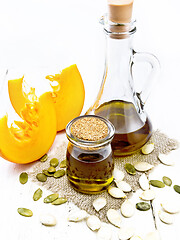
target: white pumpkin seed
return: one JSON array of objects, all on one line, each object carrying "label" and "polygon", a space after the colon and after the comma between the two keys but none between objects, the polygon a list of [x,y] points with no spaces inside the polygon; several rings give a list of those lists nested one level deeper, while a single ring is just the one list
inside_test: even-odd
[{"label": "white pumpkin seed", "polygon": [[158,232],[156,229],[156,231],[148,233],[145,238],[145,240],[160,240],[160,237]]},{"label": "white pumpkin seed", "polygon": [[123,203],[122,204],[120,209],[123,216],[128,218],[133,216],[135,211],[135,207],[130,200],[127,200]]},{"label": "white pumpkin seed", "polygon": [[119,229],[118,232],[118,236],[120,240],[126,240],[130,238],[134,235],[134,228],[130,227],[123,227]]},{"label": "white pumpkin seed", "polygon": [[161,203],[161,208],[162,206],[163,210],[171,214],[174,214],[180,212],[180,203],[179,206],[176,202],[168,201],[166,202]]},{"label": "white pumpkin seed", "polygon": [[101,222],[97,216],[93,215],[89,216],[86,222],[87,226],[93,231],[100,229],[101,226]]},{"label": "white pumpkin seed", "polygon": [[107,217],[110,223],[114,225],[115,225],[115,226],[120,228],[121,227],[121,223],[122,221],[120,213],[116,210],[114,209],[109,209],[107,212]]},{"label": "white pumpkin seed", "polygon": [[174,160],[173,162],[172,156],[169,155],[171,154],[159,154],[158,158],[161,162],[162,163],[169,166],[174,165]]},{"label": "white pumpkin seed", "polygon": [[172,215],[168,213],[163,211],[159,211],[159,215],[158,213],[160,219],[163,223],[170,224],[174,223],[173,222],[173,218]]},{"label": "white pumpkin seed", "polygon": [[124,192],[129,192],[133,189],[131,187],[127,182],[123,181],[115,181],[117,187],[123,191]]},{"label": "white pumpkin seed", "polygon": [[151,153],[154,149],[154,143],[149,143],[151,144],[147,144],[143,146],[141,150],[143,154],[145,154],[146,155]]},{"label": "white pumpkin seed", "polygon": [[114,179],[119,182],[120,180],[121,182],[124,178],[124,172],[123,172],[120,170],[116,168],[114,168],[113,173]]},{"label": "white pumpkin seed", "polygon": [[138,236],[134,236],[129,239],[131,240],[142,240],[142,238]]},{"label": "white pumpkin seed", "polygon": [[97,235],[97,239],[100,240],[111,240],[112,235],[112,231],[108,224],[106,224],[104,223],[98,231]]},{"label": "white pumpkin seed", "polygon": [[126,198],[127,197],[124,192],[120,189],[116,187],[109,187],[108,190],[108,192],[112,197],[117,198]]},{"label": "white pumpkin seed", "polygon": [[55,217],[53,215],[49,214],[42,214],[40,217],[40,221],[43,225],[48,226],[55,226],[57,222]]},{"label": "white pumpkin seed", "polygon": [[144,190],[140,196],[141,199],[143,200],[150,201],[148,200],[153,200],[155,197],[155,192],[152,190],[145,190],[145,192]]},{"label": "white pumpkin seed", "polygon": [[88,216],[87,212],[84,210],[77,210],[70,212],[70,213],[68,217],[68,221],[77,222],[81,221],[87,218]]},{"label": "white pumpkin seed", "polygon": [[149,170],[153,168],[154,166],[146,162],[137,162],[133,164],[135,165],[134,166],[137,171],[144,172]]},{"label": "white pumpkin seed", "polygon": [[100,197],[96,199],[93,201],[93,206],[97,212],[101,209],[106,205],[106,199],[104,197]]},{"label": "white pumpkin seed", "polygon": [[139,181],[140,186],[144,191],[149,189],[149,182],[147,177],[145,173],[144,173],[140,176]]}]

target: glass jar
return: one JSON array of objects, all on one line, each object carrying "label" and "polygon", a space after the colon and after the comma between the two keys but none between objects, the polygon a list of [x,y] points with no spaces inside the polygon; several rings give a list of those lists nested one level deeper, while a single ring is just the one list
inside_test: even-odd
[{"label": "glass jar", "polygon": [[[115,129],[111,122],[101,117],[95,116],[88,115],[84,116],[81,116],[74,119],[67,125],[66,129],[66,133],[69,143],[67,149],[67,176],[70,182],[75,189],[80,192],[85,193],[92,194],[99,193],[107,189],[113,180],[113,174],[114,164],[112,154],[111,142],[113,138]],[[93,131],[88,121],[92,119],[100,121],[107,126],[107,133],[105,137],[94,141],[86,139],[79,138],[73,134],[72,129],[73,124],[80,120],[87,120],[87,124],[82,126],[78,124],[78,130],[81,134],[84,131]],[[101,129],[98,130],[101,131]]]}]

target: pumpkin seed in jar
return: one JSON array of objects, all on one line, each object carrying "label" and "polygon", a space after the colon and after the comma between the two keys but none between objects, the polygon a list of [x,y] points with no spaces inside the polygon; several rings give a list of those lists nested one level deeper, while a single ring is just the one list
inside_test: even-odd
[{"label": "pumpkin seed in jar", "polygon": [[61,169],[57,171],[54,173],[54,178],[59,178],[65,175],[65,170],[63,169]]},{"label": "pumpkin seed in jar", "polygon": [[26,172],[22,172],[19,177],[19,180],[21,184],[23,184],[27,183],[28,179],[28,174]]},{"label": "pumpkin seed in jar", "polygon": [[125,167],[125,169],[127,172],[128,173],[132,175],[135,175],[136,173],[136,171],[133,165],[129,163],[126,163],[124,167]]},{"label": "pumpkin seed in jar", "polygon": [[174,187],[173,187],[176,192],[180,194],[180,186],[178,185],[174,185]]},{"label": "pumpkin seed in jar", "polygon": [[163,179],[164,184],[168,186],[171,186],[172,184],[172,180],[168,177],[164,176]]},{"label": "pumpkin seed in jar", "polygon": [[24,208],[18,208],[17,210],[19,214],[25,217],[30,217],[34,214],[33,213],[30,209]]},{"label": "pumpkin seed in jar", "polygon": [[52,158],[50,161],[50,166],[54,167],[54,168],[58,166],[59,162],[57,158]]},{"label": "pumpkin seed in jar", "polygon": [[41,182],[46,182],[47,178],[47,176],[43,173],[38,173],[36,176],[37,180]]},{"label": "pumpkin seed in jar", "polygon": [[51,203],[56,200],[59,196],[59,194],[55,193],[56,194],[52,194],[48,195],[45,199],[44,197],[44,203]]},{"label": "pumpkin seed in jar", "polygon": [[158,180],[150,180],[149,182],[152,186],[160,188],[164,188],[165,186],[166,185],[162,182]]},{"label": "pumpkin seed in jar", "polygon": [[42,162],[48,161],[47,160],[48,157],[46,153],[45,155],[40,158],[39,160]]},{"label": "pumpkin seed in jar", "polygon": [[145,202],[140,202],[136,204],[136,209],[140,210],[141,211],[146,211],[150,209],[150,204]]},{"label": "pumpkin seed in jar", "polygon": [[60,168],[66,168],[66,160],[64,160],[60,162]]},{"label": "pumpkin seed in jar", "polygon": [[55,167],[50,166],[47,170],[49,173],[55,173],[56,171]]},{"label": "pumpkin seed in jar", "polygon": [[58,198],[52,202],[52,205],[60,205],[67,202],[67,199],[62,197],[60,198]]},{"label": "pumpkin seed in jar", "polygon": [[34,192],[33,199],[35,201],[39,200],[42,196],[42,190],[39,188]]}]

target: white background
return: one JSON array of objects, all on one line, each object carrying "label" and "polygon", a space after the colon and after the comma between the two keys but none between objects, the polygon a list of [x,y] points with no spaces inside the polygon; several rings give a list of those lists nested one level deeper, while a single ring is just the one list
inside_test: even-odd
[{"label": "white background", "polygon": [[[0,71],[3,72],[3,69],[20,68],[32,66],[57,66],[61,69],[75,63],[77,64],[84,81],[86,92],[86,98],[83,113],[93,103],[100,85],[103,73],[104,63],[104,38],[102,27],[98,23],[99,19],[106,11],[106,0],[98,0],[94,1],[84,0],[70,0],[66,1],[58,0],[41,0],[23,1],[19,0],[9,1],[0,0]],[[179,108],[180,96],[179,92],[180,48],[180,36],[179,32],[180,16],[179,11],[180,5],[178,0],[135,0],[134,7],[134,16],[137,20],[137,31],[134,38],[134,47],[136,51],[141,51],[150,52],[156,55],[160,61],[161,65],[161,74],[146,105],[146,109],[152,121],[154,129],[159,129],[170,136],[180,141],[180,112]],[[28,170],[30,166],[18,166],[0,159],[0,188],[1,192],[0,203],[0,223],[1,235],[0,239],[8,240],[13,239],[17,240],[32,239],[75,239],[79,240],[84,239],[96,239],[96,235],[86,228],[85,223],[72,224],[68,224],[66,218],[68,212],[69,206],[63,205],[55,209],[50,206],[44,206],[41,200],[34,205],[29,197],[37,187],[29,182],[25,186],[21,186],[18,181],[19,173],[23,170]],[[136,233],[143,237],[145,233],[154,230],[151,214],[136,214],[133,219],[125,219],[124,221],[130,222],[136,226]],[[180,231],[178,225],[180,219],[179,215],[175,215],[175,222],[171,227],[157,221],[162,240],[167,240],[171,239],[176,240],[180,240]],[[165,174],[171,177],[175,183],[180,185],[180,180],[179,173],[180,165],[178,157],[174,167],[159,166],[153,173],[152,178],[159,178]],[[54,228],[47,228],[40,225],[39,220],[39,214],[44,211],[49,211],[55,214],[58,220],[58,225]],[[21,205],[32,208],[34,212],[33,218],[25,219],[17,214],[16,209]],[[171,195],[179,201],[179,196],[173,192],[163,190],[157,193],[160,199]],[[159,205],[158,199],[155,202],[158,211]],[[135,202],[138,198],[138,194],[134,196]],[[114,232],[114,240],[117,236]],[[0,104],[3,104],[2,99]]]}]

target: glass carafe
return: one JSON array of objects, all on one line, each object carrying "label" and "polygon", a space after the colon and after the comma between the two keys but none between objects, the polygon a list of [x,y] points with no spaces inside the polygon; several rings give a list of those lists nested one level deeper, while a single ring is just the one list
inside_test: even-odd
[{"label": "glass carafe", "polygon": [[[115,135],[111,145],[115,156],[123,156],[132,154],[142,147],[149,139],[152,133],[152,124],[144,110],[144,106],[152,87],[154,80],[156,79],[159,68],[159,62],[154,55],[147,53],[136,53],[132,47],[132,40],[133,36],[136,31],[135,21],[123,24],[115,23],[108,20],[107,15],[104,15],[101,20],[106,37],[106,50],[105,69],[102,83],[95,102],[85,114],[93,114],[104,117],[111,121],[115,127]],[[145,82],[142,87],[140,92],[136,92],[133,79],[133,65],[139,62],[145,62],[149,63],[151,70]]]}]

